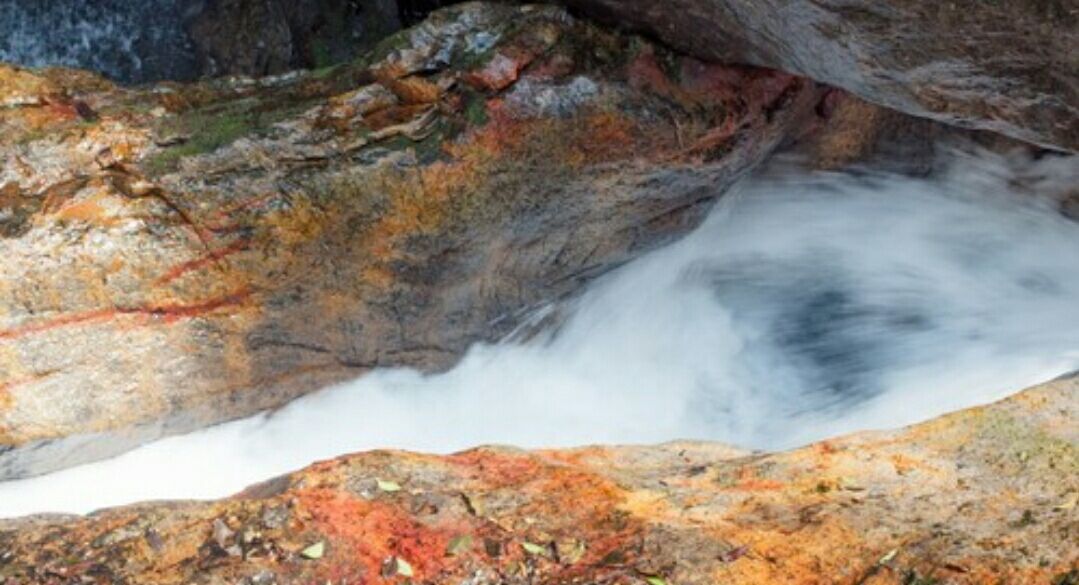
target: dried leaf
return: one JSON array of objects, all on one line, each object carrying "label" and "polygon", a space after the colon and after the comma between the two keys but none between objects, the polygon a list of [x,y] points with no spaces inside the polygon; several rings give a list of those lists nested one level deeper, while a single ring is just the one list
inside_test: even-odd
[{"label": "dried leaf", "polygon": [[399,483],[391,481],[379,479],[376,479],[377,485],[379,490],[385,492],[391,493],[400,491],[402,489]]},{"label": "dried leaf", "polygon": [[533,555],[544,556],[548,556],[549,552],[546,547],[545,547],[529,542],[522,543],[522,548],[528,553]]},{"label": "dried leaf", "polygon": [[864,491],[866,488],[858,483],[854,480],[850,478],[844,477],[839,480],[840,488],[847,491]]},{"label": "dried leaf", "polygon": [[587,547],[584,541],[574,540],[567,542],[561,542],[556,546],[556,550],[560,563],[573,565],[579,562],[587,551]]},{"label": "dried leaf", "polygon": [[312,560],[320,559],[324,556],[325,550],[325,544],[323,540],[306,548],[301,552],[301,556],[307,559]]},{"label": "dried leaf", "polygon": [[452,539],[448,544],[446,550],[446,554],[450,556],[457,556],[471,549],[473,542],[471,535],[461,535]]},{"label": "dried leaf", "polygon": [[896,548],[891,550],[879,559],[878,565],[884,565],[892,561],[897,555],[900,549]]}]

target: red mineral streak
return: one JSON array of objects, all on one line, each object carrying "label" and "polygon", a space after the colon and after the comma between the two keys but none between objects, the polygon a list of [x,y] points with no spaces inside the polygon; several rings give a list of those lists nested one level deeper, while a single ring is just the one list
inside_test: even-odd
[{"label": "red mineral streak", "polygon": [[212,251],[199,258],[175,266],[169,270],[161,277],[154,284],[161,285],[167,284],[185,275],[190,272],[196,271],[213,264],[227,257],[239,252],[247,250],[250,245],[250,241],[243,239],[232,242],[227,246]]},{"label": "red mineral streak", "polygon": [[68,315],[41,322],[28,324],[5,330],[0,330],[0,341],[18,339],[31,335],[65,327],[107,321],[124,316],[139,316],[159,319],[166,323],[172,323],[178,320],[195,317],[216,311],[223,308],[242,304],[251,296],[251,290],[241,289],[235,293],[201,303],[189,305],[175,304],[131,308],[123,307],[103,309]]}]

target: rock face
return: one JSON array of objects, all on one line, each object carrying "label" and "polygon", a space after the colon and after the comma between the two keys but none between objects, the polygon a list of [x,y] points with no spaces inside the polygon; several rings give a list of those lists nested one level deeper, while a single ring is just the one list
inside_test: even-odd
[{"label": "rock face", "polygon": [[185,26],[195,47],[203,75],[239,74],[256,76],[280,73],[297,68],[319,68],[344,61],[401,28],[397,4],[392,0],[366,0],[362,3],[339,0],[187,0]]},{"label": "rock face", "polygon": [[915,0],[852,2],[845,0],[675,0],[660,3],[647,0],[562,0],[567,4],[616,23],[650,32],[667,43],[696,56],[727,62],[744,62],[801,74],[848,90],[880,105],[958,125],[991,130],[1027,141],[1073,151],[1079,150],[1079,4],[1072,0],[953,1]]},{"label": "rock face", "polygon": [[365,59],[327,71],[274,78],[122,89],[85,73],[0,69],[0,397],[0,479],[31,475],[108,455],[150,439],[275,407],[300,394],[384,365],[445,369],[472,343],[507,336],[535,309],[575,293],[582,283],[695,227],[715,197],[787,139],[816,124],[823,90],[811,81],[768,70],[710,65],[572,19],[559,9],[469,4],[444,10],[419,27],[391,38]]},{"label": "rock face", "polygon": [[445,457],[382,451],[348,456],[258,485],[231,499],[213,503],[150,504],[101,512],[85,518],[41,518],[0,523],[0,583],[115,583],[163,585],[197,583],[402,583],[539,584],[582,583],[711,585],[715,583],[750,584],[1075,583],[1079,563],[1076,477],[1079,472],[1079,381],[1071,379],[1030,390],[993,406],[953,414],[906,430],[840,438],[787,453],[764,455],[708,444],[671,444],[657,447],[603,448],[534,453],[501,449],[481,449]]}]

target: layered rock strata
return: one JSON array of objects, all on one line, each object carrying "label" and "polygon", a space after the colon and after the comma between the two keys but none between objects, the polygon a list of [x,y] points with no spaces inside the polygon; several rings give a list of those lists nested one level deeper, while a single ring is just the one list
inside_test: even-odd
[{"label": "layered rock strata", "polygon": [[796,73],[845,89],[875,103],[907,113],[957,125],[1002,133],[1022,140],[1071,151],[1079,150],[1079,4],[1073,0],[967,0],[943,2],[936,0],[764,0],[749,2],[730,0],[562,0],[566,4],[620,26],[645,31],[671,45],[699,57],[717,61],[749,63]]}]

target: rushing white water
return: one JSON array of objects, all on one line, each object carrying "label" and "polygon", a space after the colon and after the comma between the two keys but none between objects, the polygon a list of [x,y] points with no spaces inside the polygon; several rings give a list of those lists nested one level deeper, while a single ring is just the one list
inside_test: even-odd
[{"label": "rushing white water", "polygon": [[679,438],[711,439],[762,448],[782,448],[853,430],[894,427],[987,401],[1079,367],[1079,226],[1033,193],[1076,184],[1076,160],[1060,159],[1023,166],[1022,177],[1002,160],[985,156],[956,163],[946,176],[925,181],[891,176],[821,175],[756,179],[725,198],[703,227],[680,242],[635,261],[591,286],[557,333],[525,345],[476,346],[454,371],[429,377],[408,371],[382,371],[298,401],[278,412],[153,444],[110,461],[0,486],[0,517],[47,511],[79,512],[143,499],[220,497],[265,478],[350,451],[387,447],[446,452],[485,443],[537,446],[655,442]]},{"label": "rushing white water", "polygon": [[182,7],[178,0],[1,0],[0,5],[0,61],[35,67],[60,65],[98,71],[117,79],[136,82],[164,78],[186,78],[194,75],[194,50],[182,26]]}]

